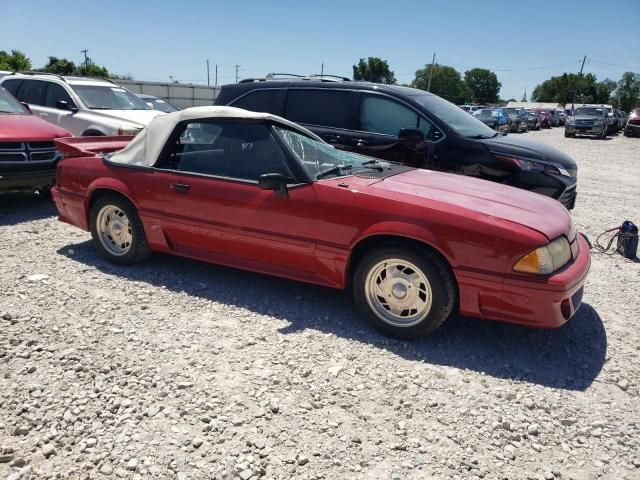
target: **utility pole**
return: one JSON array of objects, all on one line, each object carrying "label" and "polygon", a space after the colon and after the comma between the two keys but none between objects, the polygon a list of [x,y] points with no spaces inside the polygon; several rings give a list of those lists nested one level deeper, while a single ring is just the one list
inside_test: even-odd
[{"label": "utility pole", "polygon": [[321,63],[321,74],[319,75],[323,76],[324,67],[324,63]]},{"label": "utility pole", "polygon": [[209,65],[209,61],[207,58],[206,62],[207,70],[207,85],[210,86],[210,72]]},{"label": "utility pole", "polygon": [[217,89],[218,83],[218,66],[216,63],[215,68],[215,86]]},{"label": "utility pole", "polygon": [[88,50],[86,49],[84,49],[80,52],[84,54],[85,74],[88,70],[88,55],[87,57]]},{"label": "utility pole", "polygon": [[433,72],[433,71],[435,64],[435,60],[436,54],[434,51],[431,67],[429,74],[427,90],[429,93],[430,89]]},{"label": "utility pole", "polygon": [[583,59],[579,74],[578,75],[578,79],[576,83],[576,88],[575,86],[572,104],[572,111],[574,110],[575,106],[576,97],[578,89],[578,85],[582,76],[584,66],[586,59],[586,54]]},{"label": "utility pole", "polygon": [[235,71],[236,83],[238,83],[239,78],[238,73],[240,66],[241,65],[236,64],[235,67]]}]

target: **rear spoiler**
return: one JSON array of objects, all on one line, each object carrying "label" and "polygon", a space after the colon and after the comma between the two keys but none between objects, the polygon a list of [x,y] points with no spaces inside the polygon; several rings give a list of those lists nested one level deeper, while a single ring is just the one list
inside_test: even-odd
[{"label": "rear spoiler", "polygon": [[88,136],[84,137],[70,137],[55,139],[56,149],[63,154],[64,158],[85,157],[89,157],[104,153],[114,152],[123,149],[135,136]]}]

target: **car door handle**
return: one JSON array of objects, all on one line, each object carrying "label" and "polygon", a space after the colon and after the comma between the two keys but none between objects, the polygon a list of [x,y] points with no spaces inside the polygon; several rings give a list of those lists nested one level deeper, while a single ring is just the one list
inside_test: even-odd
[{"label": "car door handle", "polygon": [[188,193],[190,187],[188,184],[176,183],[170,183],[170,188],[175,191],[181,193]]},{"label": "car door handle", "polygon": [[356,147],[361,148],[362,148],[368,145],[370,143],[365,140],[361,139],[358,139],[356,142]]},{"label": "car door handle", "polygon": [[48,114],[43,112],[42,112],[38,114],[39,116],[44,117],[48,116]]},{"label": "car door handle", "polygon": [[342,137],[339,135],[327,135],[323,138],[329,143],[338,143],[342,141]]}]

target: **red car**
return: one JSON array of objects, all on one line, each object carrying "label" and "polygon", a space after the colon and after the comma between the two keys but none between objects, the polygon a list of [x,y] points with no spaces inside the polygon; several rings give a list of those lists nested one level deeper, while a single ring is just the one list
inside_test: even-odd
[{"label": "red car", "polygon": [[4,88],[0,87],[0,193],[6,193],[18,191],[47,191],[55,182],[56,165],[61,156],[55,148],[54,139],[71,136],[69,132],[35,116],[9,93]]},{"label": "red car", "polygon": [[539,114],[540,122],[540,127],[543,128],[551,128],[552,119],[551,118],[551,114],[548,110],[540,109],[533,109]]},{"label": "red car", "polygon": [[[569,212],[557,201],[541,195],[469,177],[416,169],[335,149],[304,128],[276,116],[227,107],[197,107],[158,117],[128,144],[120,138],[64,139],[57,143],[68,158],[60,162],[53,195],[61,220],[91,232],[97,252],[116,264],[132,264],[157,251],[336,288],[352,287],[356,304],[375,327],[392,336],[410,338],[432,332],[454,313],[539,327],[557,327],[569,320],[581,303],[583,287],[590,263],[589,246],[573,225]],[[110,155],[96,153],[124,148]]]}]

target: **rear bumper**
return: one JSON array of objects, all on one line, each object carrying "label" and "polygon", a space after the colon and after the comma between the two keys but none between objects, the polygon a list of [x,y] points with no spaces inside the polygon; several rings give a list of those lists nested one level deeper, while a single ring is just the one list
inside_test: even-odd
[{"label": "rear bumper", "polygon": [[22,171],[18,172],[4,171],[0,171],[0,192],[26,191],[49,187],[55,184],[56,171],[55,167],[30,171]]},{"label": "rear bumper", "polygon": [[561,271],[544,279],[500,278],[493,275],[463,274],[457,273],[460,292],[460,314],[479,317],[532,327],[547,328],[556,328],[561,326],[573,316],[581,304],[583,289],[590,266],[590,251],[589,246],[583,236],[579,235],[580,252],[575,260]]},{"label": "rear bumper", "polygon": [[87,219],[87,214],[85,206],[84,197],[64,191],[62,191],[57,187],[53,187],[51,191],[51,196],[59,213],[58,220],[75,226],[87,231],[89,230],[89,227]]}]

